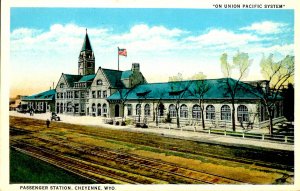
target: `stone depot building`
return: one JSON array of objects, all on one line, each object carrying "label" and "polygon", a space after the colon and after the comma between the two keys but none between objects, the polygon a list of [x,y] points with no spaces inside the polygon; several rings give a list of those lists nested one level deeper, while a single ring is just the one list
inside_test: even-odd
[{"label": "stone depot building", "polygon": [[[194,123],[201,125],[201,118],[204,117],[206,126],[231,126],[232,110],[231,98],[225,84],[235,84],[236,80],[229,78],[184,81],[156,83],[148,83],[141,72],[139,63],[133,63],[131,69],[124,71],[107,69],[100,67],[96,70],[95,65],[95,57],[88,34],[86,33],[83,44],[78,57],[78,74],[68,74],[62,73],[55,89],[44,92],[31,96],[23,97],[22,103],[33,109],[45,112],[54,112],[61,114],[80,116],[86,115],[105,118],[125,117],[137,120],[148,121],[163,120],[170,117],[172,123],[176,123],[177,112],[181,123],[189,124]],[[236,125],[242,124],[260,128],[268,125],[268,116],[259,96],[259,92],[256,88],[258,83],[266,92],[268,89],[268,81],[258,81],[254,82],[240,82],[240,88],[238,88],[235,97],[235,107]],[[274,115],[274,123],[284,120],[282,100],[280,97],[276,103],[276,107]],[[208,89],[201,97],[197,91],[201,85],[205,84]],[[203,116],[201,115],[200,102],[204,110]]]}]

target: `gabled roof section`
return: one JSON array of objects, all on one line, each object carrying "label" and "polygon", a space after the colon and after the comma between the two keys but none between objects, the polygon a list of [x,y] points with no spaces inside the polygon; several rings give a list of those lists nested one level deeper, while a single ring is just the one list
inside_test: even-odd
[{"label": "gabled roof section", "polygon": [[96,75],[97,74],[92,74],[90,75],[86,75],[81,78],[78,82],[92,82],[94,79]]},{"label": "gabled roof section", "polygon": [[[108,100],[119,100],[123,96],[123,97],[128,93],[127,100],[149,99],[153,99],[160,100],[158,99],[173,100],[178,99],[178,95],[182,99],[186,99],[190,100],[199,99],[198,95],[193,93],[200,81],[204,83],[210,88],[204,95],[204,99],[210,100],[217,99],[222,99],[227,100],[231,98],[226,85],[227,81],[227,78],[223,78],[219,79],[211,79],[203,80],[183,81],[174,82],[156,83],[151,83],[139,85],[131,90],[121,91],[124,95],[120,95],[119,91],[108,97]],[[244,99],[252,99],[256,100],[261,98],[259,92],[252,86],[248,84],[244,85],[246,83],[238,82],[243,85],[236,91],[235,99],[243,100]],[[227,82],[232,85],[237,82],[236,80],[229,78]],[[142,96],[143,91],[148,93],[144,96]],[[251,92],[255,90],[255,94]]]},{"label": "gabled roof section", "polygon": [[22,97],[22,100],[54,100],[56,92],[55,89],[52,89],[50,90],[36,94],[30,96],[26,96]]},{"label": "gabled roof section", "polygon": [[77,82],[84,76],[80,75],[76,75],[68,74],[63,74],[65,79],[71,88],[72,87],[73,87],[75,82]]},{"label": "gabled roof section", "polygon": [[128,79],[132,73],[132,71],[130,70],[126,70],[128,71],[123,71],[121,77],[121,79]]},{"label": "gabled roof section", "polygon": [[92,51],[92,48],[88,35],[86,30],[86,33],[82,47],[81,51],[85,51],[88,50]]},{"label": "gabled roof section", "polygon": [[121,80],[122,72],[122,71],[107,69],[103,69],[102,67],[102,70],[109,82],[112,88],[125,88],[125,87]]}]

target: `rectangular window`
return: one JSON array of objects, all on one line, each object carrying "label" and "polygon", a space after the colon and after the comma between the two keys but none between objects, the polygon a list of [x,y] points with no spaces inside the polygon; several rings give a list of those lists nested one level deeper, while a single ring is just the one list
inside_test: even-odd
[{"label": "rectangular window", "polygon": [[75,113],[79,113],[79,104],[75,104]]},{"label": "rectangular window", "polygon": [[103,91],[103,98],[106,98],[107,96],[107,91]]},{"label": "rectangular window", "polygon": [[92,91],[92,98],[96,98],[96,92],[94,91]]},{"label": "rectangular window", "polygon": [[72,112],[72,105],[73,104],[69,103],[67,105],[67,112]]},{"label": "rectangular window", "polygon": [[75,91],[75,98],[79,98],[79,92],[77,91]]},{"label": "rectangular window", "polygon": [[101,91],[97,91],[97,97],[100,98],[101,98]]},{"label": "rectangular window", "polygon": [[81,98],[85,98],[85,92],[81,92]]}]

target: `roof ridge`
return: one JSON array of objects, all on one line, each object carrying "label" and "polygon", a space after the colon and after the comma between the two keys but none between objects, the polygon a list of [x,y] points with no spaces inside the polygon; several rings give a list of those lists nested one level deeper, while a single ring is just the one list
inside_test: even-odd
[{"label": "roof ridge", "polygon": [[84,75],[72,74],[63,74],[63,75],[76,76],[82,76]]},{"label": "roof ridge", "polygon": [[[213,78],[211,79],[204,79],[192,80],[188,80],[176,81],[172,81],[160,82],[146,83],[149,84],[157,84],[172,83],[187,82],[194,81],[203,81],[203,80],[207,81],[218,80],[223,80],[228,78]],[[234,80],[236,79],[230,78],[228,79],[232,79]],[[141,85],[143,85],[142,83]]]},{"label": "roof ridge", "polygon": [[115,71],[119,72],[123,72],[125,71],[113,69],[103,68],[101,68],[101,69]]}]

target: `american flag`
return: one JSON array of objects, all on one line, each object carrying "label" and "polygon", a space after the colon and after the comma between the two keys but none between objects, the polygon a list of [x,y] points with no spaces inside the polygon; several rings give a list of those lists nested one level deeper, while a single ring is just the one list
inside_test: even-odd
[{"label": "american flag", "polygon": [[118,49],[118,54],[123,56],[127,57],[127,50],[125,49]]}]

